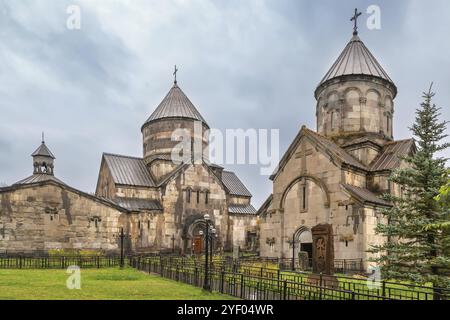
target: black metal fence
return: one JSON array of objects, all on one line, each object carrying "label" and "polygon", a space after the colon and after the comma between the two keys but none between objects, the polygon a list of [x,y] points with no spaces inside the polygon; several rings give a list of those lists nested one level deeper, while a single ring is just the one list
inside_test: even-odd
[{"label": "black metal fence", "polygon": [[[210,266],[210,284],[213,290],[240,298],[247,299],[272,299],[305,300],[310,299],[353,300],[433,300],[435,296],[431,287],[385,281],[373,281],[342,276],[332,276],[299,272],[290,272],[264,267],[257,267],[241,262],[232,263],[219,259],[214,259]],[[204,262],[199,259],[172,257],[154,259],[156,258],[135,257],[130,260],[130,264],[137,269],[158,274],[167,278],[197,286],[202,286],[204,277]],[[441,289],[438,299],[450,300],[450,289]]]},{"label": "black metal fence", "polygon": [[[289,264],[278,259],[246,259],[232,260],[218,256],[214,256],[210,265],[210,285],[213,290],[243,299],[256,300],[276,299],[287,300],[329,299],[338,300],[386,300],[397,299],[420,300],[431,300],[435,298],[432,287],[386,281],[370,281],[347,276],[329,276],[300,271],[292,271],[288,268],[282,269],[283,263]],[[204,280],[204,257],[185,257],[154,254],[146,257],[138,256],[130,256],[124,259],[125,264],[146,272],[155,273],[170,279],[201,287]],[[75,264],[81,268],[97,268],[118,267],[121,263],[121,256],[0,256],[0,269],[64,269]],[[439,289],[438,298],[444,300],[450,300],[450,289]]]},{"label": "black metal fence", "polygon": [[99,268],[120,266],[120,256],[114,256],[107,257],[103,256],[42,256],[38,257],[34,256],[0,256],[0,269],[64,269],[70,266],[75,265],[81,268]]}]

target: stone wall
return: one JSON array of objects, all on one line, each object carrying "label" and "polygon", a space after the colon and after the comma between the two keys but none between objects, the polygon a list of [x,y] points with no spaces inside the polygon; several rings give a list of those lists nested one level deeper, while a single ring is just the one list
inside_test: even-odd
[{"label": "stone wall", "polygon": [[[143,139],[143,147],[144,161],[150,161],[154,155],[165,154],[170,155],[175,146],[176,146],[184,139],[180,138],[184,135],[178,130],[183,129],[188,130],[188,134],[192,139],[192,141],[201,141],[202,149],[205,150],[208,145],[208,135],[204,133],[209,129],[206,125],[200,122],[189,119],[178,119],[168,118],[166,119],[162,119],[145,124],[142,129]],[[199,124],[201,130],[195,131],[195,123]],[[181,135],[175,135],[174,141],[172,138],[177,129]],[[186,144],[190,147],[191,143]]]},{"label": "stone wall", "polygon": [[[227,200],[227,196],[222,185],[212,171],[208,169],[206,165],[191,165],[185,170],[170,181],[167,185],[164,192],[163,199],[164,212],[161,225],[161,242],[163,247],[170,248],[172,244],[171,237],[175,234],[175,247],[181,249],[183,252],[190,253],[192,237],[191,231],[195,224],[202,220],[204,214],[208,213],[213,220],[219,239],[218,245],[222,247],[226,247],[230,239]],[[188,194],[190,191],[190,200],[188,200]],[[208,203],[205,202],[208,196]]]},{"label": "stone wall", "polygon": [[119,230],[119,219],[124,213],[116,207],[89,195],[55,183],[49,183],[41,185],[12,187],[3,189],[0,193],[0,251],[18,252],[39,251],[46,251],[50,249],[92,249],[109,251],[118,249],[118,244],[116,236]]},{"label": "stone wall", "polygon": [[[333,228],[335,259],[367,259],[366,251],[372,243],[377,243],[383,239],[373,233],[376,224],[375,209],[363,206],[342,189],[341,184],[346,183],[366,188],[366,176],[360,172],[342,168],[337,164],[332,162],[326,154],[316,149],[308,139],[303,137],[298,144],[290,159],[274,179],[273,186],[273,200],[260,224],[260,248],[261,256],[281,257],[292,258],[292,248],[291,244],[294,233],[301,228],[307,230],[321,223],[330,223]],[[296,157],[295,154],[302,154],[305,150],[309,150],[307,157]]]},{"label": "stone wall", "polygon": [[376,79],[368,79],[364,77],[354,76],[354,79],[346,79],[344,80],[336,79],[316,92],[317,104],[316,110],[317,118],[317,132],[330,137],[351,133],[366,132],[378,134],[385,136],[387,140],[392,140],[393,135],[392,122],[394,107],[393,101],[395,93],[395,89],[390,85],[384,81]]},{"label": "stone wall", "polygon": [[[242,249],[255,251],[259,246],[259,244],[255,244],[253,247],[249,246],[249,242],[248,235],[249,232],[253,234],[257,237],[259,236],[259,220],[257,216],[250,215],[246,215],[230,214],[231,226],[232,242],[233,246],[238,246]],[[260,239],[256,238],[255,237],[255,241]]]}]

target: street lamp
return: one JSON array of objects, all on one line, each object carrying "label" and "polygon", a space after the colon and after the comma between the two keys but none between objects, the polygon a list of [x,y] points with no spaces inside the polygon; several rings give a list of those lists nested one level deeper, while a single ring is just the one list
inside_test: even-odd
[{"label": "street lamp", "polygon": [[216,232],[217,232],[215,228],[211,226],[211,230],[210,242],[211,240],[210,247],[210,266],[212,266],[213,254],[214,240],[217,235]]},{"label": "street lamp", "polygon": [[209,250],[208,251],[209,247],[208,248],[209,242],[209,228],[210,218],[209,214],[205,214],[204,216],[205,224],[205,263],[204,282],[203,289],[208,291],[212,290],[211,289],[209,282],[208,258]]},{"label": "street lamp", "polygon": [[[119,233],[118,236],[120,240],[120,267],[123,268],[124,266],[124,240],[130,238],[130,236],[129,234],[125,234],[124,231],[123,227],[121,228]],[[116,236],[114,233],[114,237]]]}]

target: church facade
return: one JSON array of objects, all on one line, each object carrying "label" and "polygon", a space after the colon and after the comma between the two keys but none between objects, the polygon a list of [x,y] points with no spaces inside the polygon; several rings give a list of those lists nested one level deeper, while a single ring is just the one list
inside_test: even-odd
[{"label": "church facade", "polygon": [[381,198],[384,193],[400,194],[401,190],[388,180],[391,170],[405,165],[400,158],[416,151],[413,139],[397,141],[393,140],[393,128],[394,102],[397,92],[396,86],[359,37],[356,29],[352,38],[315,90],[316,106],[316,131],[303,126],[282,158],[277,169],[270,178],[273,183],[273,192],[257,212],[261,215],[260,236],[261,256],[289,258],[307,254],[309,258],[322,249],[315,247],[324,243],[314,243],[312,229],[317,226],[324,225],[331,226],[331,247],[333,259],[361,259],[368,269],[370,254],[366,251],[372,246],[386,240],[375,233],[375,227],[382,217],[380,211],[391,205]]},{"label": "church facade", "polygon": [[[0,252],[47,252],[54,249],[80,249],[117,251],[119,247],[119,232],[122,227],[126,235],[125,245],[128,252],[173,251],[187,254],[204,252],[204,238],[201,233],[205,227],[204,215],[208,214],[215,231],[214,250],[230,250],[235,246],[254,251],[258,243],[257,220],[256,210],[251,203],[252,195],[235,174],[209,162],[207,156],[208,134],[198,134],[194,127],[199,126],[202,132],[208,132],[209,126],[175,81],[169,92],[142,127],[143,141],[143,158],[103,153],[95,194],[89,194],[68,186],[54,175],[54,156],[44,141],[33,154],[33,175],[8,187],[0,188]],[[185,161],[173,161],[172,152],[180,142],[181,136],[172,137],[175,130],[182,130],[192,142],[189,150],[181,152],[193,155]],[[194,155],[195,150],[200,150],[200,155]]]}]

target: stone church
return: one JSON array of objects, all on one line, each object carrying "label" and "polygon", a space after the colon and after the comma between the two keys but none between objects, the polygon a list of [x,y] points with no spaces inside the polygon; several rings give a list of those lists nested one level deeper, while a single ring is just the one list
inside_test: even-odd
[{"label": "stone church", "polygon": [[[33,175],[7,187],[0,188],[0,252],[45,252],[52,249],[91,249],[107,251],[118,250],[120,228],[124,228],[126,236],[126,248],[129,252],[174,251],[188,254],[202,252],[204,245],[201,233],[205,225],[203,217],[207,212],[217,232],[214,242],[214,250],[231,250],[233,246],[239,246],[243,249],[254,250],[257,245],[257,219],[256,210],[251,203],[252,195],[235,174],[209,162],[207,157],[208,135],[196,133],[195,126],[208,133],[209,126],[196,108],[175,82],[169,92],[142,127],[143,141],[143,158],[103,153],[95,195],[89,194],[71,187],[57,178],[54,173],[54,156],[43,140],[40,146],[33,154]],[[193,141],[190,153],[194,154],[195,145],[200,144],[200,157],[191,157],[192,161],[175,162],[170,154],[179,142],[172,134],[177,129],[183,129]]]},{"label": "stone church", "polygon": [[[388,180],[391,171],[404,165],[399,157],[415,152],[415,145],[412,139],[396,141],[393,134],[394,100],[397,93],[397,87],[359,37],[355,26],[353,36],[342,52],[318,85],[314,93],[316,100],[316,131],[303,126],[281,159],[277,169],[270,178],[273,183],[273,192],[257,212],[261,215],[260,234],[260,248],[262,256],[287,258],[298,257],[301,250],[304,258],[306,251],[310,259],[317,253],[325,255],[324,244],[327,240],[328,259],[362,259],[367,269],[369,255],[367,251],[372,244],[378,244],[385,240],[373,230],[381,218],[380,210],[391,205],[380,198],[384,192],[398,194],[402,191]],[[326,226],[329,234],[315,242],[314,227]]]}]

